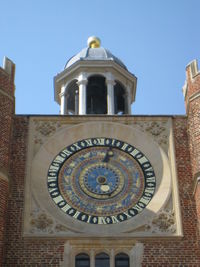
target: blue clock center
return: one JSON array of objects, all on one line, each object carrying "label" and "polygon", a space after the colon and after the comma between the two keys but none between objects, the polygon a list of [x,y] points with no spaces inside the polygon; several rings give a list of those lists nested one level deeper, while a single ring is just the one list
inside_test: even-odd
[{"label": "blue clock center", "polygon": [[84,181],[85,185],[89,191],[94,193],[97,194],[105,194],[103,195],[109,194],[116,190],[119,184],[119,180],[118,173],[106,164],[104,163],[100,163],[102,164],[94,164],[90,167],[88,167],[84,173]]}]

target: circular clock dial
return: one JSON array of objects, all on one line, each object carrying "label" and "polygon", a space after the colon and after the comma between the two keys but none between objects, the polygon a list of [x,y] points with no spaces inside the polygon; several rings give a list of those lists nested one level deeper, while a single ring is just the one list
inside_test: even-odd
[{"label": "circular clock dial", "polygon": [[156,180],[154,171],[152,165],[143,153],[133,146],[122,141],[110,138],[96,138],[84,139],[65,148],[56,156],[49,167],[48,176],[48,188],[50,195],[57,206],[68,215],[82,222],[96,224],[110,224],[122,222],[132,218],[142,211],[152,199],[156,185]]}]

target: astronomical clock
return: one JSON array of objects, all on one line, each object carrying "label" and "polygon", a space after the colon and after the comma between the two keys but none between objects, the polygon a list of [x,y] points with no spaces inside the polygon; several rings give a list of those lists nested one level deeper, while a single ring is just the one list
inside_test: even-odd
[{"label": "astronomical clock", "polygon": [[70,145],[59,152],[53,160],[49,168],[48,175],[48,187],[49,193],[57,206],[65,213],[82,222],[93,224],[113,224],[125,221],[132,218],[142,211],[147,206],[154,194],[156,186],[156,177],[152,165],[142,152],[131,145],[120,140],[112,138],[98,137],[92,138],[84,139]]}]

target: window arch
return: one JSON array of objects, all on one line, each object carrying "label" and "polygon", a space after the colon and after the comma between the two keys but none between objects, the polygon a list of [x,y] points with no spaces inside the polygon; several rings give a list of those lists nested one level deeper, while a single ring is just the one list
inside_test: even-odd
[{"label": "window arch", "polygon": [[75,267],[90,267],[90,260],[89,256],[85,253],[82,253],[78,254],[75,258]]},{"label": "window arch", "polygon": [[100,253],[96,255],[95,260],[95,267],[110,267],[110,259],[108,254],[104,253]]},{"label": "window arch", "polygon": [[115,267],[130,267],[129,258],[130,257],[126,254],[124,253],[120,253],[116,255],[115,258]]}]

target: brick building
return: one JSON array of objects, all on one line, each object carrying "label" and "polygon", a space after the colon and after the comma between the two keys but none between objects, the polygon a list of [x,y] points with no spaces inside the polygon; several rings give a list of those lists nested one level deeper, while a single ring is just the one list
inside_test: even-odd
[{"label": "brick building", "polygon": [[199,121],[200,99],[200,74],[196,61],[191,62],[186,69],[186,81],[183,88],[186,110],[186,116],[139,116],[131,115],[131,106],[135,98],[137,80],[121,61],[101,46],[98,38],[88,38],[88,46],[67,62],[65,69],[54,78],[55,100],[60,106],[60,115],[44,116],[16,115],[14,89],[15,66],[7,57],[0,71],[0,193],[0,266],[14,267],[32,266],[101,267],[166,266],[200,266],[199,235],[200,207],[200,187],[199,183],[200,167],[200,125]]}]

